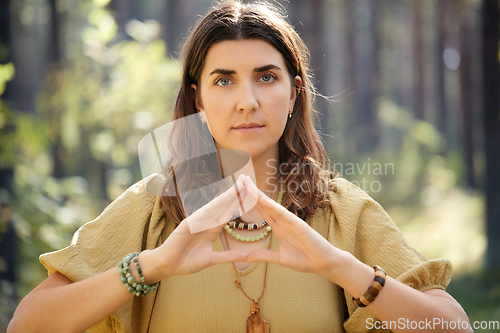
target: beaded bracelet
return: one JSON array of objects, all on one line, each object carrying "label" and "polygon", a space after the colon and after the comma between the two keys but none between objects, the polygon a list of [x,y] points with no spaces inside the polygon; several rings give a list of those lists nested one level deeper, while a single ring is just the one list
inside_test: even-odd
[{"label": "beaded bracelet", "polygon": [[375,275],[374,280],[372,284],[364,295],[359,298],[352,298],[353,302],[359,307],[365,307],[371,303],[376,298],[383,287],[384,287],[386,278],[386,273],[381,267],[377,266],[373,266],[375,271]]},{"label": "beaded bracelet", "polygon": [[[152,285],[145,284],[145,280],[138,262],[138,258],[139,252],[135,252],[134,254],[129,253],[124,257],[122,261],[118,262],[118,272],[121,278],[121,282],[126,286],[128,291],[138,296],[144,296],[155,290],[158,286],[158,282]],[[132,259],[135,264],[141,280],[138,284],[130,273],[130,267],[129,266]]]}]

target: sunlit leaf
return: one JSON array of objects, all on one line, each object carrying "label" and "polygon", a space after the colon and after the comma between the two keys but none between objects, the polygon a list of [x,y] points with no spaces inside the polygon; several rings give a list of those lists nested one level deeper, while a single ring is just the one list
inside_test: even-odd
[{"label": "sunlit leaf", "polygon": [[92,0],[95,6],[100,7],[104,7],[112,0]]}]

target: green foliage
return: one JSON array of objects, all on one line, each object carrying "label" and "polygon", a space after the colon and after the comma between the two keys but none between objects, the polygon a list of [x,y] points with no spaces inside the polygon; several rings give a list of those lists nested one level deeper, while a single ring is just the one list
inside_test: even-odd
[{"label": "green foliage", "polygon": [[[471,320],[496,320],[500,311],[498,300],[500,296],[498,285],[498,272],[484,272],[483,260],[487,244],[484,221],[485,201],[482,193],[462,189],[464,173],[463,160],[460,151],[446,149],[446,143],[436,128],[430,123],[414,119],[410,111],[386,99],[380,99],[378,108],[381,142],[378,148],[366,155],[352,154],[339,148],[334,156],[336,169],[342,165],[344,177],[359,186],[381,204],[401,230],[404,236],[410,244],[430,258],[449,258],[453,265],[453,278],[448,290],[463,306]],[[350,128],[344,124],[335,139],[345,137],[345,146],[349,146],[349,140],[357,139],[349,136]],[[355,168],[348,168],[350,162]],[[377,169],[377,163],[383,167]],[[386,165],[394,165],[386,169]]]},{"label": "green foliage", "polygon": [[378,109],[378,123],[380,127],[381,139],[379,147],[368,154],[356,154],[340,153],[335,155],[336,167],[348,179],[363,189],[383,206],[402,231],[407,240],[420,251],[432,258],[448,257],[454,265],[454,274],[466,273],[482,268],[482,260],[486,246],[486,239],[484,229],[484,199],[480,193],[464,191],[461,187],[463,176],[463,163],[460,152],[446,149],[444,140],[437,129],[430,123],[415,119],[410,111],[386,99],[380,99]]},{"label": "green foliage", "polygon": [[12,62],[4,65],[0,65],[0,96],[4,93],[6,84],[6,82],[10,81],[14,76],[15,72],[15,68]]},{"label": "green foliage", "polygon": [[[497,283],[500,279],[500,270],[481,270],[459,277],[449,285],[448,292],[452,294],[456,300],[460,303],[467,313],[471,322],[478,321],[497,321],[500,316],[500,307],[498,301],[500,298],[500,285]],[[492,332],[495,330],[480,329],[475,332]]]},{"label": "green foliage", "polygon": [[[157,38],[160,30],[157,23],[151,21],[144,23],[134,21],[127,26],[127,32],[134,37],[130,40],[121,40],[117,37],[118,25],[106,8],[107,0],[80,3],[88,23],[81,33],[81,39],[68,47],[69,51],[47,76],[42,90],[37,97],[35,113],[8,113],[0,99],[0,129],[11,124],[15,131],[1,131],[0,166],[14,168],[14,198],[11,202],[12,209],[11,220],[20,239],[20,266],[18,272],[20,280],[20,297],[24,296],[46,276],[46,272],[38,260],[39,254],[68,246],[75,231],[83,224],[96,217],[108,203],[141,178],[137,157],[138,142],[145,134],[169,121],[174,99],[178,88],[179,72],[176,61],[167,57],[165,42]],[[0,92],[4,89],[6,81],[12,78],[14,72],[12,64],[0,66]]]}]

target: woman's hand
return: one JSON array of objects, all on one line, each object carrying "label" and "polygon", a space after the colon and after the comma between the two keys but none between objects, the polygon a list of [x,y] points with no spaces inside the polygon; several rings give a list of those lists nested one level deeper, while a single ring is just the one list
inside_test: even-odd
[{"label": "woman's hand", "polygon": [[268,250],[264,249],[254,251],[248,254],[246,262],[251,263],[260,261],[273,262],[300,272],[315,273],[324,276],[329,276],[330,270],[334,268],[338,258],[342,255],[342,251],[336,248],[304,221],[268,197],[258,189],[248,176],[245,179],[244,184],[247,191],[247,195],[252,201],[257,202],[255,207],[272,228],[272,232],[280,241],[279,251]]},{"label": "woman's hand", "polygon": [[[225,224],[239,208],[239,202],[235,188],[231,187],[225,192],[217,197],[182,221],[161,246],[152,251],[160,263],[160,270],[164,270],[164,273],[158,274],[161,280],[169,276],[195,273],[213,265],[230,262],[245,262],[247,254],[243,252],[234,250],[219,252],[212,251],[212,245],[219,235]],[[236,183],[241,199],[245,199],[246,191],[243,185],[244,175],[240,175]],[[203,231],[191,233],[192,228]],[[200,228],[205,225],[207,228]],[[146,272],[143,273],[147,277]]]}]

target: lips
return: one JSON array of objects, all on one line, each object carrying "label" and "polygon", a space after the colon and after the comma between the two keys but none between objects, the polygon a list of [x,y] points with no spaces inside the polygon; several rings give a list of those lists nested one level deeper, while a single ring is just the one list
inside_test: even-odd
[{"label": "lips", "polygon": [[250,124],[244,124],[237,126],[239,127],[232,128],[238,132],[243,133],[253,133],[258,131],[264,127],[264,125],[261,125],[252,123]]},{"label": "lips", "polygon": [[265,125],[260,125],[256,123],[247,123],[245,124],[241,124],[236,127],[233,128],[236,129],[240,129],[251,128],[262,127]]}]

